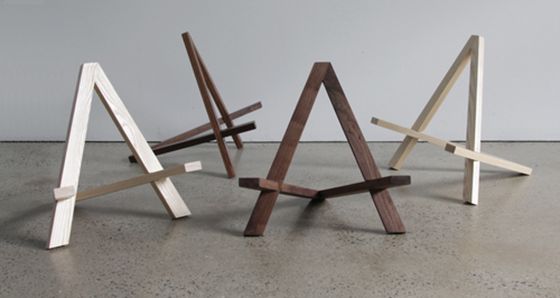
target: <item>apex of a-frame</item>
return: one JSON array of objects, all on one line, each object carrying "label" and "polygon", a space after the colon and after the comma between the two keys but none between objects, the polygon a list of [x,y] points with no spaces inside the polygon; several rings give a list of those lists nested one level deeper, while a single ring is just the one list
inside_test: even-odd
[{"label": "apex of a-frame", "polygon": [[328,67],[332,67],[332,63],[328,61],[318,61],[314,63],[314,66]]},{"label": "apex of a-frame", "polygon": [[477,35],[471,35],[471,36],[467,42],[467,44],[470,48],[470,51],[479,51],[484,49],[479,47],[483,47],[484,45],[484,37]]},{"label": "apex of a-frame", "polygon": [[100,64],[97,62],[85,62],[87,63],[83,63],[82,66],[98,67],[100,67]]},{"label": "apex of a-frame", "polygon": [[[93,72],[95,74],[99,68],[100,70],[101,68],[101,67],[99,63],[97,62],[89,62],[81,64],[80,72],[89,71]],[[95,80],[95,75],[94,78]]]}]

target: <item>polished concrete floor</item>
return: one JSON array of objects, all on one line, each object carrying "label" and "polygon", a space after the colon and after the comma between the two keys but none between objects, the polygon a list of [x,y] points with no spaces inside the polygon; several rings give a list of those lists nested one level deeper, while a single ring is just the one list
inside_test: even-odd
[{"label": "polished concrete floor", "polygon": [[[0,143],[0,297],[83,297],[87,296],[172,297],[535,297],[557,297],[560,293],[560,143],[484,143],[483,150],[531,166],[535,173],[528,178],[483,165],[479,207],[464,205],[461,200],[463,160],[428,144],[419,144],[401,172],[389,171],[386,165],[397,143],[370,143],[375,157],[384,175],[398,173],[412,176],[412,185],[390,190],[407,229],[405,235],[386,235],[369,196],[362,194],[311,204],[307,200],[281,196],[275,208],[264,237],[244,238],[242,234],[258,192],[237,187],[237,179],[226,179],[216,145],[207,144],[163,156],[159,159],[166,166],[199,159],[203,164],[203,171],[171,178],[194,215],[186,219],[170,220],[153,190],[148,185],[77,203],[70,246],[50,251],[45,250],[53,205],[52,188],[56,184],[64,146],[60,143]],[[303,186],[322,188],[360,181],[360,176],[347,144],[343,143],[301,143],[286,181]],[[128,148],[122,143],[87,143],[80,189],[139,174],[138,166],[127,163]],[[243,152],[230,149],[240,177],[265,177],[278,144],[247,144]]]}]

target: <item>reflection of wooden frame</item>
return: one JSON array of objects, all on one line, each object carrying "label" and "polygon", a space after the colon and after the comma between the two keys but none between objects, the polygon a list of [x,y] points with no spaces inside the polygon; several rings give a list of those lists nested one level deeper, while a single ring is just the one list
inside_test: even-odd
[{"label": "reflection of wooden frame", "polygon": [[[188,32],[182,34],[182,36],[198,86],[210,122],[200,126],[163,141],[151,147],[156,155],[162,154],[214,140],[217,142],[227,173],[230,178],[235,176],[235,171],[231,161],[223,138],[228,136],[232,136],[237,149],[244,147],[239,134],[256,128],[254,121],[234,127],[233,120],[258,109],[262,106],[260,102],[251,105],[229,114],[218,91],[197,49]],[[212,103],[212,98],[222,117],[218,119]],[[211,134],[195,137],[208,130],[212,130]],[[220,128],[220,124],[225,124],[227,128],[222,130]],[[135,162],[134,156],[130,156],[129,161]]]},{"label": "reflection of wooden frame", "polygon": [[[405,160],[412,150],[418,140],[422,140],[440,147],[451,153],[465,158],[465,171],[463,197],[466,202],[473,204],[478,204],[480,161],[485,163],[527,175],[531,174],[531,168],[486,154],[480,153],[481,141],[481,124],[482,90],[484,55],[484,39],[479,36],[471,36],[428,102],[414,124],[410,129],[376,118],[372,118],[372,123],[407,135],[390,161],[390,167],[397,170],[401,168]],[[423,133],[449,92],[470,60],[470,73],[469,96],[467,126],[466,147],[461,147],[453,143],[433,137]]]},{"label": "reflection of wooden frame", "polygon": [[[107,77],[98,63],[87,63],[82,65],[73,108],[67,139],[66,151],[60,177],[59,187],[53,190],[56,202],[48,245],[49,249],[67,245],[70,237],[75,202],[143,184],[150,183],[160,198],[171,217],[178,218],[190,215],[190,212],[171,181],[168,177],[174,175],[201,169],[200,162],[195,162],[164,170],[154,154]],[[146,174],[125,180],[77,193],[81,165],[93,95],[95,90],[118,129]]]},{"label": "reflection of wooden frame", "polygon": [[[327,62],[321,63],[315,63],[296,107],[266,179],[254,178],[240,178],[239,183],[241,187],[256,189],[261,191],[244,234],[248,236],[259,236],[263,234],[275,203],[280,193],[311,199],[323,199],[363,192],[369,192],[380,216],[386,231],[390,233],[405,233],[405,228],[386,188],[410,183],[410,176],[382,177],[376,165],[374,160],[332,66]],[[363,177],[363,182],[322,190],[316,190],[283,183],[297,146],[321,85],[323,84],[327,92]]]}]

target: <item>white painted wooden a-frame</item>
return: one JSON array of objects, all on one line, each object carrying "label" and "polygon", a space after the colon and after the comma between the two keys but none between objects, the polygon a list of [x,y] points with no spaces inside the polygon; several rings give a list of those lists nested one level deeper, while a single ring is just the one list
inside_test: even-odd
[{"label": "white painted wooden a-frame", "polygon": [[[65,154],[60,176],[59,187],[54,190],[56,204],[54,208],[50,236],[47,247],[49,249],[68,245],[70,236],[74,209],[76,200],[85,199],[146,183],[150,183],[171,217],[176,218],[187,216],[191,214],[169,177],[169,176],[201,169],[200,162],[189,163],[169,170],[164,170],[120,98],[98,63],[85,63],[81,67],[72,114],[68,131]],[[77,192],[89,117],[94,89],[129,147],[146,174],[140,176],[82,192]]]},{"label": "white painted wooden a-frame", "polygon": [[[481,148],[482,89],[484,62],[484,41],[482,37],[473,35],[469,39],[460,53],[438,86],[430,99],[413,125],[410,129],[398,125],[378,118],[371,118],[373,124],[405,134],[406,136],[400,145],[390,161],[390,168],[399,170],[417,142],[421,140],[440,147],[451,153],[465,158],[465,165],[463,195],[464,201],[474,205],[478,204],[479,190],[480,162],[510,170],[526,175],[531,175],[532,169],[525,166],[480,152]],[[457,80],[469,61],[470,67],[466,144],[465,148],[448,141],[439,139],[423,133]]]}]

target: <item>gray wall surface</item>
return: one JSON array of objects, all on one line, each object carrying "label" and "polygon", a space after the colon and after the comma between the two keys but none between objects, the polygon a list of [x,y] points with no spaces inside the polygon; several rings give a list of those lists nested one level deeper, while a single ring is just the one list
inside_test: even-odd
[{"label": "gray wall surface", "polygon": [[[237,122],[257,120],[257,130],[244,135],[244,140],[263,141],[280,141],[314,60],[332,62],[367,140],[400,140],[403,136],[369,124],[372,115],[410,127],[471,33],[485,37],[486,45],[482,132],[484,140],[560,140],[560,30],[560,1],[396,1],[392,0],[370,1],[295,0],[285,1],[139,1],[131,0],[109,1],[0,0],[0,140],[63,140],[66,134],[79,67],[82,62],[99,62],[102,66],[148,140],[159,140],[208,121],[180,35],[183,31],[190,31],[229,109],[234,110],[261,99],[264,108]],[[463,75],[427,130],[433,135],[455,140],[465,139],[468,75]],[[304,134],[304,140],[343,140],[343,134],[325,94],[322,89]],[[121,140],[100,102],[95,100],[87,136],[89,140]]]}]

